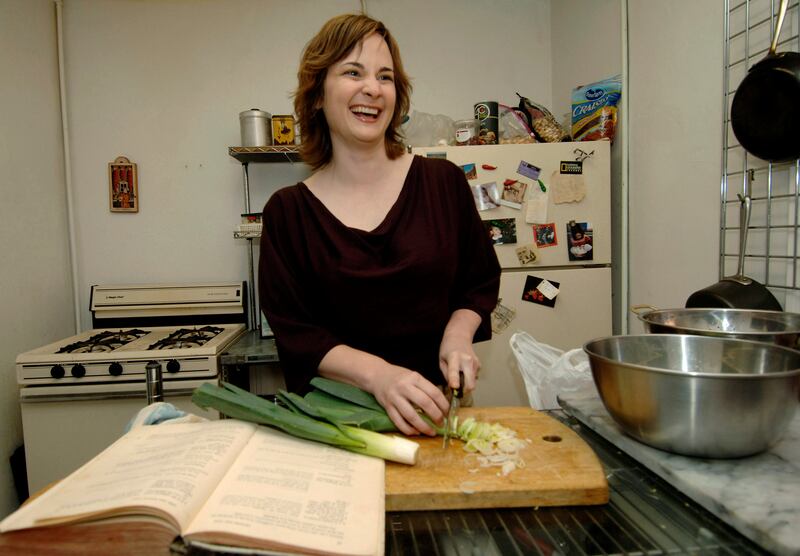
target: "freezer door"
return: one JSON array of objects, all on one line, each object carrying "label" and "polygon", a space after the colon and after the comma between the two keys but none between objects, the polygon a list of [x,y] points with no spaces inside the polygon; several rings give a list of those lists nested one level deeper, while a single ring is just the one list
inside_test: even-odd
[{"label": "freezer door", "polygon": [[[523,270],[504,271],[501,276],[500,296],[502,305],[517,311],[515,318],[503,332],[494,335],[491,341],[475,344],[476,352],[482,364],[477,388],[473,397],[477,406],[529,406],[524,380],[517,367],[516,360],[509,344],[510,337],[518,330],[524,331],[540,341],[564,350],[581,347],[585,342],[598,337],[612,335],[611,269],[607,267],[599,268],[574,268],[559,270],[540,270],[535,267]],[[559,283],[559,293],[553,308],[521,300],[526,280],[529,275]]]},{"label": "freezer door", "polygon": [[[505,180],[515,180],[526,184],[524,201],[519,208],[483,202],[480,218],[485,221],[514,219],[516,243],[495,244],[497,255],[503,269],[523,267],[515,248],[534,243],[533,223],[527,218],[540,215],[537,211],[528,215],[528,205],[537,202],[546,204],[545,219],[535,224],[554,225],[555,236],[548,234],[549,245],[538,249],[539,266],[579,266],[585,264],[602,265],[611,263],[612,228],[611,222],[610,145],[606,140],[589,142],[520,144],[415,148],[413,152],[422,156],[436,155],[443,156],[459,166],[474,164],[474,174],[468,174],[468,182],[474,189],[473,194],[480,196],[480,186],[494,183],[496,191],[501,198]],[[570,260],[568,249],[567,226],[570,221],[589,224],[592,229],[592,258],[581,260]],[[564,199],[565,185],[562,180],[569,174],[562,174],[562,162],[576,162],[576,152],[594,153],[582,163],[581,176],[568,175],[582,183],[583,199],[573,202],[555,202]],[[542,191],[539,182],[520,173],[530,173],[531,169],[521,168],[522,162],[539,168],[539,178],[547,191]],[[553,183],[554,174],[558,177],[559,187]]]}]

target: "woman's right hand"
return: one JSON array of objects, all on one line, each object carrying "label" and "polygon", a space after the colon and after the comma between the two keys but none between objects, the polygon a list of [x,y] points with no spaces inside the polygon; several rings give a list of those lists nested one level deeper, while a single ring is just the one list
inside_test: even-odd
[{"label": "woman's right hand", "polygon": [[422,410],[436,425],[442,425],[450,404],[440,389],[417,372],[390,364],[387,369],[374,373],[369,389],[386,411],[392,421],[403,434],[410,435],[424,434],[435,437],[437,431],[420,416],[417,409]]}]

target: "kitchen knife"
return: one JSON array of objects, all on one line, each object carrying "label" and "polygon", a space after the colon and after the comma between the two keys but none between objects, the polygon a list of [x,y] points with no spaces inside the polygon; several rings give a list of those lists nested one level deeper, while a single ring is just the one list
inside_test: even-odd
[{"label": "kitchen knife", "polygon": [[451,434],[451,429],[459,407],[461,398],[463,397],[464,379],[464,373],[460,369],[459,374],[459,386],[456,390],[451,389],[451,398],[449,411],[445,421],[445,431],[443,441],[443,449],[447,448]]}]

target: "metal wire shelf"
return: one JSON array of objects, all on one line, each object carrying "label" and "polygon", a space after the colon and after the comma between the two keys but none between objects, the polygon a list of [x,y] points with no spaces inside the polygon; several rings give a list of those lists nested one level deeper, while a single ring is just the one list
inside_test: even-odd
[{"label": "metal wire shelf", "polygon": [[[736,273],[738,258],[739,222],[737,193],[749,194],[753,202],[748,242],[745,260],[745,273],[784,296],[784,308],[790,300],[795,304],[794,310],[800,309],[800,302],[792,292],[800,289],[797,278],[799,265],[797,243],[800,238],[800,160],[787,163],[773,164],[749,155],[735,139],[730,122],[730,105],[739,83],[750,66],[766,55],[774,30],[779,0],[747,0],[736,2],[725,0],[724,40],[723,127],[720,228],[719,273],[720,278]],[[798,50],[800,43],[800,1],[790,1],[777,50]],[[754,180],[748,185],[747,174],[754,170]]]}]

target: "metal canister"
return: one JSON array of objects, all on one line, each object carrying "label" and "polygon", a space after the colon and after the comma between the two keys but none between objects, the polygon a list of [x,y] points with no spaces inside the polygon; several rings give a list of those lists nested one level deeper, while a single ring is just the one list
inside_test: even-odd
[{"label": "metal canister", "polygon": [[272,132],[274,145],[294,145],[295,141],[294,124],[294,117],[291,115],[274,115],[272,118]]},{"label": "metal canister", "polygon": [[271,129],[269,122],[270,117],[270,113],[255,108],[239,113],[241,136],[241,146],[248,147],[255,147],[268,146],[272,144]]},{"label": "metal canister", "polygon": [[474,104],[474,114],[479,123],[478,138],[480,144],[497,144],[499,133],[499,123],[498,119],[499,107],[497,102],[491,101],[485,101]]}]

